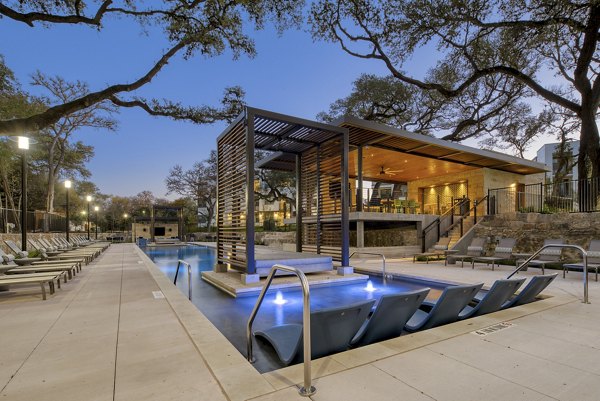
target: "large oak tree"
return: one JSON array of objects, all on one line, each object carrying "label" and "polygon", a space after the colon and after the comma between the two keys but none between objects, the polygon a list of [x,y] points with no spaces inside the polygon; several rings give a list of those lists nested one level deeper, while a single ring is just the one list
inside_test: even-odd
[{"label": "large oak tree", "polygon": [[[132,23],[139,22],[143,29],[150,27],[161,31],[170,44],[166,50],[157,49],[156,61],[136,78],[124,77],[122,81],[91,91],[83,96],[49,107],[42,112],[20,118],[0,119],[0,134],[13,135],[43,129],[74,113],[88,108],[98,103],[108,101],[120,107],[138,107],[153,115],[165,116],[177,119],[186,119],[198,123],[208,123],[229,118],[238,112],[242,93],[239,88],[228,88],[220,107],[203,106],[191,107],[165,100],[140,98],[134,92],[146,85],[178,54],[188,58],[200,54],[205,57],[214,57],[229,49],[235,58],[243,54],[250,56],[255,54],[254,42],[246,32],[248,24],[260,29],[270,20],[280,30],[299,22],[302,0],[165,0],[147,1],[119,0],[92,0],[83,2],[79,0],[9,0],[0,2],[0,19],[7,18],[32,27],[77,24],[100,30],[105,29],[105,22],[111,18],[129,19]],[[0,87],[6,81],[0,67]]]},{"label": "large oak tree", "polygon": [[[514,106],[512,99],[535,97],[572,115],[580,122],[580,150],[578,163],[579,177],[600,176],[600,146],[597,122],[598,108],[600,104],[599,56],[600,1],[578,1],[525,0],[515,1],[483,0],[382,0],[378,1],[356,0],[319,0],[312,5],[311,16],[314,37],[339,43],[342,49],[352,56],[381,61],[396,79],[404,83],[470,107],[477,115],[493,108]],[[421,76],[411,75],[404,70],[406,62],[415,58],[424,47],[438,58],[434,66]]]}]

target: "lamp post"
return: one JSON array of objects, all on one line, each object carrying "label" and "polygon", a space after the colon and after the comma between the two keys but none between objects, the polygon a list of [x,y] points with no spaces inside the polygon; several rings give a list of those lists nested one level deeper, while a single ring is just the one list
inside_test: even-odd
[{"label": "lamp post", "polygon": [[98,237],[98,216],[99,206],[95,206],[94,208],[95,214],[95,238],[97,241]]},{"label": "lamp post", "polygon": [[130,216],[126,213],[123,214],[123,215],[125,226],[125,235],[129,234],[128,233],[127,224],[127,218]]},{"label": "lamp post", "polygon": [[21,232],[22,236],[21,240],[22,246],[22,250],[25,251],[27,250],[27,167],[26,152],[29,148],[29,138],[27,137],[19,136],[17,141],[18,147],[22,151],[21,158],[22,163],[21,174],[22,207],[21,210]]},{"label": "lamp post", "polygon": [[93,199],[91,195],[87,195],[86,197],[87,205],[87,236],[88,242],[90,239],[90,203],[92,200]]},{"label": "lamp post", "polygon": [[69,180],[65,180],[64,183],[65,188],[66,192],[66,214],[65,212],[66,218],[65,230],[66,232],[66,241],[69,242],[70,221],[69,220],[69,190],[72,186],[72,182]]}]

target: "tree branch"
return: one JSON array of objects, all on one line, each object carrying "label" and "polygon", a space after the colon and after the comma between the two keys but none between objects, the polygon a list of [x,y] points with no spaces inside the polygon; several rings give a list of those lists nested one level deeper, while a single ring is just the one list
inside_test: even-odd
[{"label": "tree branch", "polygon": [[34,26],[34,22],[38,21],[65,24],[77,24],[81,23],[99,27],[103,16],[107,13],[107,9],[112,2],[112,0],[106,0],[101,4],[93,18],[82,16],[80,15],[78,6],[76,6],[76,14],[72,15],[60,15],[36,12],[25,13],[21,13],[14,10],[1,3],[0,4],[0,14],[1,14],[16,21],[22,22],[32,27]]}]

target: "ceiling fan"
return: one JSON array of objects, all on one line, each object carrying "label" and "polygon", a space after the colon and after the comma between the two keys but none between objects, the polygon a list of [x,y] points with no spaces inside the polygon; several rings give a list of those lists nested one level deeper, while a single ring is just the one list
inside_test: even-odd
[{"label": "ceiling fan", "polygon": [[404,171],[405,170],[391,170],[391,168],[386,168],[382,165],[380,170],[379,175],[388,175],[393,176],[397,174],[395,173],[400,173]]}]

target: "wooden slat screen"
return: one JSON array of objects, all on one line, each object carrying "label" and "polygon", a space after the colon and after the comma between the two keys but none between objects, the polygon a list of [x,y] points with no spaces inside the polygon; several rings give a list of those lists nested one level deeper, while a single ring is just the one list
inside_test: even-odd
[{"label": "wooden slat screen", "polygon": [[218,176],[217,245],[217,263],[229,264],[234,269],[246,270],[246,219],[247,215],[246,206],[246,186],[247,172],[246,139],[246,128],[243,120],[218,140]]}]

